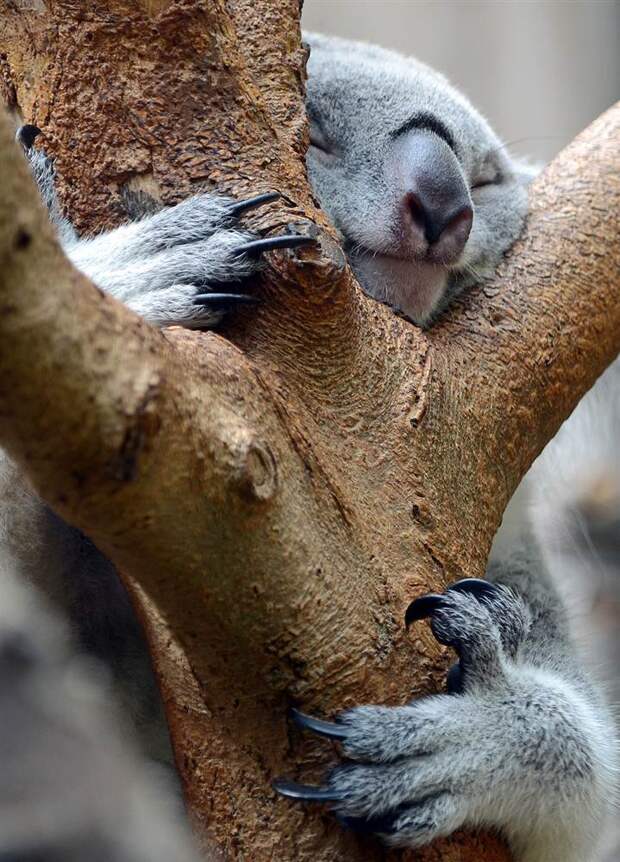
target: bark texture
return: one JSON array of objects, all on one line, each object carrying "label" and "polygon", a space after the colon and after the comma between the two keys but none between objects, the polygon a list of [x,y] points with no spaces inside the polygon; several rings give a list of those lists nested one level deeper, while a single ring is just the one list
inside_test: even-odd
[{"label": "bark texture", "polygon": [[[175,202],[202,185],[237,193],[278,188],[286,198],[254,221],[264,229],[316,222],[321,250],[277,257],[258,288],[264,301],[257,312],[230,323],[222,334],[154,330],[74,272],[56,245],[6,121],[0,135],[0,439],[55,510],[89,534],[123,572],[149,634],[188,799],[199,829],[231,859],[334,860],[405,858],[341,832],[326,813],[275,799],[268,782],[279,773],[314,779],[333,755],[328,744],[302,738],[285,724],[289,702],[326,715],[360,702],[402,703],[413,695],[440,689],[448,658],[423,625],[406,637],[401,618],[410,598],[462,576],[480,576],[504,506],[529,464],[620,347],[620,108],[605,114],[554,162],[535,186],[527,232],[492,283],[470,293],[432,332],[422,332],[360,294],[321,215],[314,210],[301,163],[305,139],[297,2],[260,0],[96,0],[88,5],[62,0],[26,7],[3,0],[0,44],[5,97],[14,111],[45,129],[45,147],[56,155],[67,210],[82,230],[110,226],[136,208]],[[508,859],[495,839],[462,835],[415,855],[416,860],[454,862]]]}]

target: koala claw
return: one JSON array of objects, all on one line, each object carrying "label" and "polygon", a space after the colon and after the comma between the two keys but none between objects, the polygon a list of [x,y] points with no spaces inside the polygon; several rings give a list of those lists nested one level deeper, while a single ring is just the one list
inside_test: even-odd
[{"label": "koala claw", "polygon": [[[414,622],[426,618],[431,617],[441,608],[445,608],[446,601],[444,596],[436,594],[428,594],[415,600],[408,606],[405,616],[405,624],[407,628]],[[452,584],[447,588],[446,592],[468,593],[480,600],[497,596],[498,590],[495,585],[482,579],[472,578],[464,578]],[[446,689],[449,694],[461,694],[464,689],[463,673],[461,663],[457,662],[449,670],[446,681]],[[452,642],[450,645],[458,650],[458,644]],[[442,642],[441,635],[438,639]]]},{"label": "koala claw", "polygon": [[325,787],[306,785],[284,779],[275,779],[272,783],[272,788],[281,795],[287,798],[304,801],[319,802],[341,801],[343,797],[341,793],[332,789]]},{"label": "koala claw", "polygon": [[274,201],[278,199],[281,195],[277,192],[267,192],[248,199],[237,202],[233,204],[229,211],[231,218],[238,218],[243,214],[248,211]]},{"label": "koala claw", "polygon": [[[445,606],[444,596],[439,594],[427,594],[413,601],[408,607],[405,614],[405,624],[408,629],[413,622],[433,616],[436,611]],[[493,584],[482,579],[472,578],[464,578],[452,584],[447,588],[446,592],[451,591],[470,594],[479,599],[490,598],[497,595],[497,587]]]},{"label": "koala claw", "polygon": [[248,242],[240,246],[234,251],[237,256],[245,254],[251,257],[257,257],[267,251],[283,248],[294,248],[311,245],[316,245],[316,240],[312,237],[305,235],[286,234],[278,236],[262,238]]},{"label": "koala claw", "polygon": [[408,629],[412,623],[432,616],[444,603],[444,596],[437,594],[427,594],[411,602],[406,611],[405,616],[405,625]]},{"label": "koala claw", "polygon": [[25,124],[18,129],[16,135],[16,140],[22,147],[26,151],[31,149],[37,136],[42,134],[41,129],[35,125],[29,124]]},{"label": "koala claw", "polygon": [[492,583],[483,579],[475,578],[464,578],[448,586],[447,591],[467,592],[478,598],[492,597],[497,595],[498,588]]},{"label": "koala claw", "polygon": [[337,723],[325,721],[306,714],[292,707],[289,712],[290,716],[300,728],[308,730],[326,738],[340,740],[346,739],[349,734],[349,730],[345,725]]}]

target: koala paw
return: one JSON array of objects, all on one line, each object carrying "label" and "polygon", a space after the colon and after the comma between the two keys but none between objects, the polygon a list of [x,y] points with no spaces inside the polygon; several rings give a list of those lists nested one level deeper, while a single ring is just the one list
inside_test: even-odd
[{"label": "koala paw", "polygon": [[428,616],[437,640],[454,648],[460,657],[458,693],[426,697],[402,707],[360,706],[341,714],[335,722],[322,721],[294,710],[291,716],[300,727],[338,741],[348,762],[330,770],[322,786],[314,787],[278,778],[273,785],[280,794],[295,800],[330,803],[340,821],[346,826],[378,835],[391,846],[416,848],[466,825],[495,826],[514,836],[514,823],[531,824],[530,811],[536,812],[537,824],[554,823],[560,805],[566,809],[574,799],[580,808],[591,780],[593,760],[587,729],[581,721],[579,692],[569,692],[564,682],[523,662],[520,651],[530,628],[529,612],[523,600],[509,589],[469,578],[448,588],[444,594],[424,596],[411,604],[406,613],[407,624]]},{"label": "koala paw", "polygon": [[107,272],[106,279],[117,277],[120,284],[126,283],[128,288],[120,293],[108,285],[108,289],[123,298],[127,305],[151,322],[161,326],[177,324],[195,328],[216,325],[226,313],[242,306],[257,303],[257,298],[245,292],[249,279],[261,270],[263,253],[279,249],[293,249],[315,244],[315,240],[308,235],[286,234],[277,236],[259,237],[240,228],[237,220],[247,211],[274,201],[280,196],[276,193],[265,193],[240,202],[212,195],[200,195],[162,212],[143,223],[144,233],[142,240],[148,248],[147,256],[128,261],[119,274]]}]

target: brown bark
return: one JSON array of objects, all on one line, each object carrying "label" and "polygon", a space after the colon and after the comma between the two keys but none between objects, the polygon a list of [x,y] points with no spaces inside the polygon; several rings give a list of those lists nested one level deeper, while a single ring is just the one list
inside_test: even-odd
[{"label": "brown bark", "polygon": [[[284,710],[291,701],[324,715],[366,701],[396,703],[441,686],[447,658],[423,625],[407,638],[400,620],[410,598],[463,575],[480,575],[505,503],[533,458],[620,347],[620,222],[620,110],[608,112],[559,157],[536,184],[527,233],[492,284],[472,292],[431,332],[423,333],[360,294],[308,193],[300,163],[305,135],[301,95],[303,56],[298,43],[297,4],[215,0],[56,2],[26,10],[5,0],[0,30],[5,94],[16,110],[46,130],[46,147],[56,154],[67,209],[82,229],[113,224],[139,192],[170,204],[205,182],[236,193],[278,188],[287,198],[255,222],[274,229],[286,222],[319,223],[322,250],[277,257],[259,289],[264,301],[257,312],[230,323],[224,333],[156,332],[73,271],[54,242],[6,123],[0,140],[0,412],[0,441],[27,470],[40,493],[65,517],[88,533],[127,576],[151,639],[182,775],[193,813],[228,858],[298,860],[382,859],[391,855],[341,832],[326,814],[276,799],[268,784],[275,774],[315,777],[332,754],[326,746],[287,729]],[[506,854],[492,838],[457,837],[418,854],[416,860],[501,860]]]}]

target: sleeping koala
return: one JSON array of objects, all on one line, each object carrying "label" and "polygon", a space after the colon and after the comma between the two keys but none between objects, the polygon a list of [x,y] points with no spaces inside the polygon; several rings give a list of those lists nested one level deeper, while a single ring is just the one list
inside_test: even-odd
[{"label": "sleeping koala", "polygon": [[[582,862],[591,858],[609,806],[615,761],[614,730],[596,687],[581,670],[564,607],[541,563],[534,539],[528,537],[489,569],[490,582],[466,580],[450,587],[443,595],[418,598],[408,610],[408,624],[429,616],[436,638],[457,650],[459,663],[449,677],[449,692],[398,708],[362,706],[329,723],[296,712],[299,725],[339,740],[352,763],[335,768],[320,789],[278,780],[276,789],[292,798],[332,803],[346,824],[379,834],[391,845],[417,847],[466,824],[502,829],[522,862]],[[442,76],[414,60],[368,45],[307,33],[311,50],[307,94],[311,142],[306,162],[312,188],[341,236],[350,264],[366,292],[421,326],[430,324],[455,295],[492,270],[522,230],[527,204],[527,184],[535,171],[510,157],[484,119]],[[241,203],[211,194],[201,194],[153,216],[90,239],[79,239],[60,211],[53,186],[53,169],[43,153],[33,147],[35,127],[24,127],[19,135],[68,257],[93,281],[156,325],[210,326],[252,295],[238,289],[260,270],[262,253],[281,247],[293,248],[313,240],[297,236],[258,238],[242,228],[240,219],[249,207],[267,205],[275,196],[267,193]],[[31,495],[16,496],[16,471],[7,461],[2,472],[12,506],[1,522],[6,559],[50,592],[48,572],[53,570],[57,594],[74,597],[67,610],[81,642],[117,670],[121,688],[130,686],[122,652],[148,660],[110,564],[76,531],[63,524]],[[117,607],[106,603],[104,625],[78,611],[89,605],[94,582],[102,595],[117,596]],[[147,670],[135,671],[141,682],[127,699],[132,710],[153,684]],[[31,561],[34,546],[45,565]],[[86,559],[89,578],[80,577]]]}]

